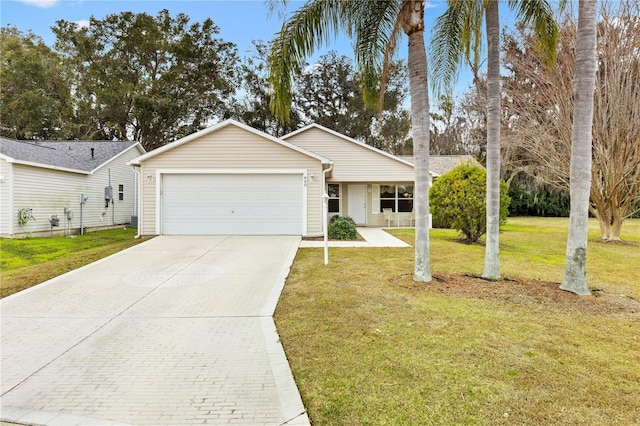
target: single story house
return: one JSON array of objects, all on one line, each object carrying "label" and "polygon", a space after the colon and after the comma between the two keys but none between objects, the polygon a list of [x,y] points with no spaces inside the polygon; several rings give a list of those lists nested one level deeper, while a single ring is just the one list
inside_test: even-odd
[{"label": "single story house", "polygon": [[129,162],[140,172],[139,228],[141,235],[238,234],[272,234],[313,236],[322,234],[322,194],[327,192],[329,196],[329,216],[336,214],[349,215],[361,226],[386,226],[392,216],[396,224],[410,224],[413,209],[414,175],[413,165],[407,161],[315,124],[305,127],[278,139],[234,120],[227,120],[135,158]]},{"label": "single story house", "polygon": [[81,230],[92,230],[130,223],[136,211],[138,187],[134,171],[127,163],[145,152],[140,143],[129,141],[41,141],[0,138],[0,237],[11,237],[75,233]]}]

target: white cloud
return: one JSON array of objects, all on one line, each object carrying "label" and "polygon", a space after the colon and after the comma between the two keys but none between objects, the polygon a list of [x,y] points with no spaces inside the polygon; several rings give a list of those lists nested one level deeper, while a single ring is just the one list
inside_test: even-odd
[{"label": "white cloud", "polygon": [[59,3],[59,0],[20,0],[21,2],[41,8],[49,8],[55,6]]},{"label": "white cloud", "polygon": [[90,26],[90,21],[88,20],[80,20],[74,22],[75,25],[80,28],[89,28]]}]

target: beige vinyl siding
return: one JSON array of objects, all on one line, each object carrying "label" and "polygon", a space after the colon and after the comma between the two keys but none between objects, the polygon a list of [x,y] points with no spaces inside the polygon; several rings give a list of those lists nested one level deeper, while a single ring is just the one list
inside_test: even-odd
[{"label": "beige vinyl siding", "polygon": [[0,235],[7,236],[11,234],[12,230],[13,204],[11,188],[13,180],[12,177],[12,164],[7,162],[5,159],[0,158]]},{"label": "beige vinyl siding", "polygon": [[[49,216],[56,214],[61,225],[53,231],[62,231],[68,227],[73,230],[80,228],[81,222],[80,196],[84,192],[89,198],[83,209],[82,220],[85,230],[129,223],[135,205],[133,197],[134,191],[134,169],[125,163],[142,154],[137,148],[133,148],[110,161],[91,175],[17,164],[13,164],[13,178],[14,204],[13,208],[14,234],[45,232],[51,230]],[[36,220],[20,226],[18,222],[18,210],[30,207]],[[115,203],[105,207],[104,188],[109,185],[109,170],[111,175],[111,184],[114,189]],[[123,184],[125,189],[125,201],[118,201],[118,184]],[[64,213],[65,206],[73,212],[73,218],[68,222]]]},{"label": "beige vinyl siding", "polygon": [[157,170],[192,169],[211,170],[232,169],[235,173],[240,169],[260,169],[267,173],[267,169],[307,169],[307,234],[321,233],[321,195],[322,165],[320,161],[241,128],[232,125],[226,126],[143,161],[141,165],[141,181],[142,187],[141,220],[140,224],[143,236],[156,234],[156,216]]},{"label": "beige vinyl siding", "polygon": [[387,182],[414,181],[414,167],[363,146],[327,132],[321,129],[312,127],[307,130],[284,139],[288,142],[327,158],[334,162],[334,168],[331,174],[331,181],[348,182]]}]

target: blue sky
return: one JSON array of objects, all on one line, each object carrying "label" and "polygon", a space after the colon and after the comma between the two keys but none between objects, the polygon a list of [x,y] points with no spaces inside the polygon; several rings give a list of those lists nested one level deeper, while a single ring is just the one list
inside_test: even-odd
[{"label": "blue sky", "polygon": [[[74,22],[88,22],[90,15],[100,19],[108,15],[125,11],[146,12],[152,15],[163,9],[169,10],[171,14],[184,13],[194,21],[200,22],[209,17],[220,27],[220,35],[226,40],[237,44],[241,56],[251,45],[251,41],[257,39],[269,40],[281,27],[282,21],[276,12],[270,17],[263,0],[218,0],[178,1],[132,0],[128,1],[86,0],[0,0],[0,21],[3,26],[10,24],[24,31],[30,30],[43,38],[48,45],[52,45],[55,39],[50,29],[56,21],[62,19]],[[426,19],[433,20],[444,10],[445,1],[434,1],[429,3]],[[340,38],[326,50],[336,49],[341,53],[351,55],[351,45],[348,39]],[[291,11],[302,5],[303,1],[290,1],[289,10]]]},{"label": "blue sky", "polygon": [[[101,19],[110,14],[116,14],[124,11],[145,12],[155,16],[161,9],[167,9],[171,14],[186,13],[195,23],[210,17],[220,29],[221,38],[236,44],[242,56],[251,46],[251,41],[258,39],[268,41],[281,27],[282,21],[276,12],[270,17],[263,0],[218,0],[178,1],[132,0],[128,1],[86,0],[0,0],[0,21],[3,26],[10,24],[24,31],[30,30],[43,38],[48,45],[52,45],[55,39],[50,28],[60,19],[75,22],[87,22],[91,16]],[[426,19],[431,22],[444,11],[445,1],[430,1],[428,5]],[[350,40],[341,38],[322,52],[334,49],[345,55],[352,56]],[[289,6],[289,11],[293,11],[304,2],[292,0]],[[406,49],[401,49],[399,56],[406,56]],[[427,22],[427,29],[432,26]]]},{"label": "blue sky", "polygon": [[[161,9],[167,9],[173,15],[180,13],[188,15],[193,22],[201,22],[209,16],[220,29],[220,36],[227,41],[235,43],[241,56],[249,55],[252,40],[262,39],[267,42],[280,28],[283,20],[275,13],[269,17],[265,3],[261,0],[218,0],[180,1],[132,0],[126,1],[112,0],[0,0],[0,22],[2,26],[11,25],[25,32],[30,31],[42,37],[46,44],[52,46],[55,40],[51,28],[59,19],[80,23],[87,22],[91,16],[101,19],[110,14],[116,14],[124,11],[145,12],[155,16]],[[445,9],[445,0],[428,0],[425,17],[427,29],[431,27],[433,22]],[[319,55],[333,49],[348,56],[352,56],[351,42],[343,36],[317,54]],[[460,75],[458,91],[464,90],[470,82],[469,72]],[[397,55],[402,58],[406,58],[406,38]],[[292,0],[289,6],[290,12],[300,6],[304,2]]]}]

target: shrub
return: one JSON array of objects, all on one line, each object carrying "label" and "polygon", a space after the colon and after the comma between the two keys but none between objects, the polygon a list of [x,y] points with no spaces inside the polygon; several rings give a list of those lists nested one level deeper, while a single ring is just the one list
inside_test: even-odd
[{"label": "shrub", "polygon": [[[430,204],[433,217],[433,222],[450,228],[459,230],[467,242],[476,242],[486,231],[486,170],[479,166],[469,163],[458,166],[449,172],[439,177],[433,184],[430,190]],[[500,199],[500,225],[506,221],[510,199],[507,193],[508,188],[505,182],[501,182],[500,187],[501,194]]]},{"label": "shrub", "polygon": [[336,215],[331,218],[331,222],[328,228],[328,238],[336,240],[355,240],[357,236],[356,224],[353,219],[348,216],[344,217]]},{"label": "shrub", "polygon": [[514,179],[509,187],[508,195],[510,196],[511,202],[509,206],[509,216],[531,216],[554,217],[568,217],[570,210],[570,198],[568,194],[550,190],[546,188],[532,189],[528,189],[520,182]]}]

